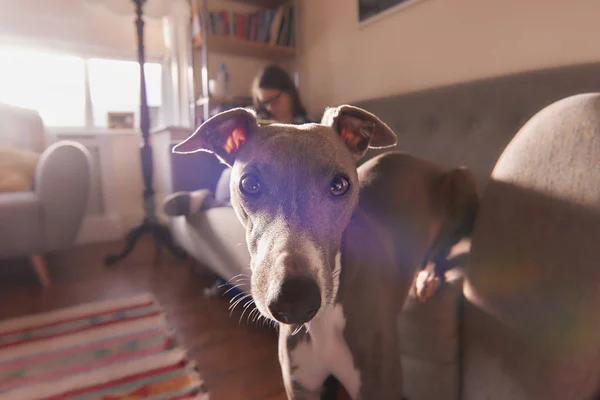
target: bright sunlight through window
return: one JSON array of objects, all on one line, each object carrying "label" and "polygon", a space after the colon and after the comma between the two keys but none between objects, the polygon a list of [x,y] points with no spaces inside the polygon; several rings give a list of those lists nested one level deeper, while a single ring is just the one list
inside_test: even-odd
[{"label": "bright sunlight through window", "polygon": [[[93,121],[88,121],[88,126],[107,127],[107,113],[112,112],[135,112],[135,125],[139,126],[140,87],[139,64],[135,61],[130,61],[94,58],[86,60],[79,57],[21,48],[0,46],[0,102],[37,110],[47,126],[60,127],[82,127],[86,125],[86,88],[85,69],[88,68],[89,85]],[[157,117],[156,111],[161,105],[161,65],[157,63],[145,63],[145,70],[148,102],[152,119]]]},{"label": "bright sunlight through window", "polygon": [[85,79],[84,60],[78,57],[54,54],[9,47],[0,47],[0,101],[13,105],[38,110],[46,125],[51,126],[83,126],[85,122]]},{"label": "bright sunlight through window", "polygon": [[[127,61],[103,59],[90,59],[88,63],[91,95],[93,109],[94,127],[107,127],[107,112],[134,112],[136,116],[135,125],[139,126],[140,83],[139,64],[133,61]],[[161,64],[145,63],[145,73],[147,93],[147,100],[149,107],[158,107],[161,103]]]}]

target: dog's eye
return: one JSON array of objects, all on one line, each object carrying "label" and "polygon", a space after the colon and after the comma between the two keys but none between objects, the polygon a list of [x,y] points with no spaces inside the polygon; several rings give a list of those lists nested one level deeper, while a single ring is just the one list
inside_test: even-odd
[{"label": "dog's eye", "polygon": [[341,196],[345,194],[348,190],[350,185],[348,180],[349,179],[342,175],[337,175],[332,179],[330,187],[330,192],[335,196]]},{"label": "dog's eye", "polygon": [[257,176],[250,174],[246,174],[248,175],[243,176],[240,182],[240,189],[244,194],[249,195],[257,195],[260,191],[260,182]]}]

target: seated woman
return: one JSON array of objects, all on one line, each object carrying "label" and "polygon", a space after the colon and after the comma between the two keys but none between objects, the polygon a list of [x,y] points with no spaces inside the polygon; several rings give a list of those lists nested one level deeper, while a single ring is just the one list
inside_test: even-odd
[{"label": "seated woman", "polygon": [[294,124],[300,124],[312,122],[308,117],[305,109],[301,101],[297,88],[288,73],[282,68],[276,65],[268,65],[256,76],[252,84],[252,92],[253,104],[259,118],[271,120],[281,123]]}]

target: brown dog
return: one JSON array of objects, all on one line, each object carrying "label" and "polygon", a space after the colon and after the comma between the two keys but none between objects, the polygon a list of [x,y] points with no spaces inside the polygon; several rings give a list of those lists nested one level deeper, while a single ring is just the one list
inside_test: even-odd
[{"label": "brown dog", "polygon": [[327,109],[321,124],[259,126],[253,113],[243,109],[236,109],[219,114],[207,121],[191,136],[173,149],[176,153],[212,152],[232,168],[231,189],[232,204],[246,231],[247,244],[251,257],[251,291],[258,310],[267,318],[278,321],[280,329],[279,356],[289,399],[318,399],[321,386],[328,375],[335,375],[353,399],[399,400],[403,395],[399,342],[396,321],[416,272],[430,258],[437,261],[470,228],[478,200],[472,179],[465,169],[446,171],[435,164],[401,152],[390,152],[373,158],[357,169],[356,163],[369,148],[384,148],[396,145],[396,136],[389,127],[372,114],[351,105]]}]

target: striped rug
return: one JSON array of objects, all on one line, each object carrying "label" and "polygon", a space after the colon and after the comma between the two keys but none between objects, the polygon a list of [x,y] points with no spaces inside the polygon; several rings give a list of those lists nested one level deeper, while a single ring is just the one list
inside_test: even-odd
[{"label": "striped rug", "polygon": [[27,316],[0,322],[0,399],[47,400],[58,400],[183,399],[209,400],[208,395],[194,366],[186,357],[186,352],[175,343],[173,332],[169,327],[160,306],[151,294],[142,294],[134,297],[80,305],[51,312]]}]

